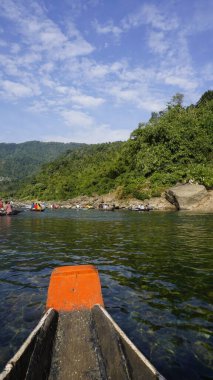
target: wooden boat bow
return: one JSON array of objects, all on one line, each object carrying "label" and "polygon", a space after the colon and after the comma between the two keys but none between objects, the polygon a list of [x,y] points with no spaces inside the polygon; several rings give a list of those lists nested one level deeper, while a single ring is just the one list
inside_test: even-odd
[{"label": "wooden boat bow", "polygon": [[70,312],[74,310],[85,309],[90,309],[96,304],[104,305],[101,290],[101,286],[99,277],[97,269],[91,265],[83,265],[81,266],[67,266],[61,267],[54,269],[51,275],[47,298],[46,309],[53,308],[58,311],[65,311]]},{"label": "wooden boat bow", "polygon": [[0,380],[9,380],[13,379],[20,380],[90,380],[165,380],[164,378],[128,338],[104,308],[99,276],[96,268],[90,265],[83,266],[68,266],[55,269],[52,273],[49,286],[46,306],[47,312],[16,354],[9,362],[0,376]]}]

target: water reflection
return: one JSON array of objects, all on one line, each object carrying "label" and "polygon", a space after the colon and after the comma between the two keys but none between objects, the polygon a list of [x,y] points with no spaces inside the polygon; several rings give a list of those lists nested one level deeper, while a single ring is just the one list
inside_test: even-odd
[{"label": "water reflection", "polygon": [[212,215],[196,215],[180,213],[151,213],[141,214],[126,212],[105,213],[93,210],[87,211],[67,211],[57,210],[57,212],[46,211],[40,214],[24,213],[10,219],[9,226],[5,217],[0,219],[0,239],[1,243],[0,266],[1,295],[0,306],[0,319],[2,326],[0,333],[1,354],[0,359],[2,365],[19,345],[39,319],[44,309],[49,276],[53,268],[60,265],[93,264],[98,267],[101,278],[103,294],[106,307],[114,318],[136,344],[168,379],[213,379],[211,356],[212,350],[211,319],[212,311],[211,274],[212,239],[211,235],[213,220]]}]

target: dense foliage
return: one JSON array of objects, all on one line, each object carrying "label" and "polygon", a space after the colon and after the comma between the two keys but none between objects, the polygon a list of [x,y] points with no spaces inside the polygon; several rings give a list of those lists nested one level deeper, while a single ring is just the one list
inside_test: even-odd
[{"label": "dense foliage", "polygon": [[64,144],[66,143],[48,142],[31,141],[29,142],[21,143],[17,144],[13,143],[0,143],[0,192],[2,196],[9,194],[12,195],[16,192],[23,180],[39,171],[39,170],[44,163],[53,161],[55,159],[60,155],[69,149],[73,150],[86,145],[84,144],[70,143]]},{"label": "dense foliage", "polygon": [[113,180],[110,176],[111,167],[119,156],[119,154],[122,143],[118,142],[112,143],[91,145],[74,151],[69,151],[61,157],[53,162],[45,165],[40,173],[22,188],[19,193],[21,197],[26,197],[44,199],[56,199],[54,200],[67,199],[82,194],[86,194],[90,195],[95,192],[101,194],[108,192],[114,185]]},{"label": "dense foliage", "polygon": [[203,184],[208,188],[213,187],[213,92],[208,91],[200,100],[197,105],[184,108],[178,103],[170,103],[165,111],[153,114],[147,125],[139,124],[138,128],[132,132],[130,140],[125,143],[117,168],[120,174],[120,183],[123,187],[124,193],[134,193],[134,195],[142,199],[147,196],[154,195],[158,195],[164,189],[179,182],[186,182],[190,180]]},{"label": "dense foliage", "polygon": [[28,183],[24,185],[17,195],[25,198],[56,199],[66,199],[81,195],[102,194],[113,190],[121,197],[132,195],[139,199],[143,199],[153,196],[159,196],[164,189],[179,182],[183,183],[192,180],[204,185],[208,188],[213,188],[213,91],[206,91],[196,105],[192,105],[186,108],[182,106],[183,95],[177,93],[172,99],[165,110],[158,113],[153,113],[148,123],[140,123],[137,129],[132,132],[129,140],[124,143],[119,142],[86,146],[75,151],[70,151],[52,163],[46,164],[40,172]]},{"label": "dense foliage", "polygon": [[29,142],[21,143],[17,144],[13,143],[0,143],[0,177],[8,177],[11,179],[15,179],[24,178],[32,173],[35,173],[41,165],[46,162],[50,162],[57,158],[60,154],[64,153],[67,149],[75,149],[86,144],[69,143],[65,144],[66,143],[48,142],[31,141]]}]

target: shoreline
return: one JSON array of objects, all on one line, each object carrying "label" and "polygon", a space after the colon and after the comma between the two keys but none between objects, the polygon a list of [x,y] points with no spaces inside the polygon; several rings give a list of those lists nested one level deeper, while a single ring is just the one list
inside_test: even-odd
[{"label": "shoreline", "polygon": [[27,200],[13,200],[14,207],[29,207],[33,201],[37,201],[41,203],[44,203],[47,208],[52,208],[52,205],[56,205],[59,208],[69,209],[82,208],[88,208],[99,209],[99,205],[102,203],[107,204],[110,208],[114,206],[115,209],[128,210],[139,206],[140,205],[149,205],[150,208],[155,211],[177,211],[204,212],[213,213],[213,190],[208,190],[206,194],[202,199],[198,199],[194,204],[186,208],[182,208],[178,209],[176,205],[171,203],[170,201],[166,199],[166,192],[161,195],[161,197],[155,197],[142,201],[136,198],[132,198],[118,199],[115,195],[115,193],[111,193],[100,196],[96,195],[92,196],[79,196],[71,199],[58,201],[54,200],[43,201],[35,199],[31,201]]}]

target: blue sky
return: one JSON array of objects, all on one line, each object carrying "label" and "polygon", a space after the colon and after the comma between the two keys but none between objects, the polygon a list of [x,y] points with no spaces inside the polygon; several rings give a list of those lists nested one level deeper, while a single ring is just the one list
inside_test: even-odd
[{"label": "blue sky", "polygon": [[195,103],[205,91],[212,89],[213,71],[213,0],[47,0],[0,0],[0,142],[20,142],[32,140],[94,143],[121,140],[126,140],[139,123],[148,121],[152,111],[161,111],[177,92],[184,94],[184,105]]}]

